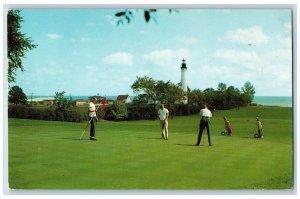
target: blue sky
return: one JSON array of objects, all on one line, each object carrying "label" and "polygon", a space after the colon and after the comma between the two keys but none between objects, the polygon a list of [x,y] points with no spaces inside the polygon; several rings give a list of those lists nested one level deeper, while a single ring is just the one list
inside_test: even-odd
[{"label": "blue sky", "polygon": [[240,88],[248,80],[254,85],[257,96],[292,96],[292,52],[291,29],[291,11],[287,9],[179,9],[178,13],[169,14],[168,10],[160,9],[156,15],[156,21],[144,22],[142,10],[133,10],[134,17],[130,24],[116,26],[116,18],[114,14],[120,10],[96,9],[23,9],[22,14],[24,21],[21,29],[38,44],[37,48],[27,53],[24,62],[25,72],[17,72],[17,80],[15,84],[20,86],[26,94],[34,93],[34,95],[52,95],[56,92],[66,91],[66,95],[105,95],[134,94],[130,87],[137,77],[146,75],[157,80],[169,81],[176,83],[180,83],[180,66],[182,58],[186,59],[188,69],[187,73],[188,85],[191,89],[196,89],[216,88],[220,82]]}]

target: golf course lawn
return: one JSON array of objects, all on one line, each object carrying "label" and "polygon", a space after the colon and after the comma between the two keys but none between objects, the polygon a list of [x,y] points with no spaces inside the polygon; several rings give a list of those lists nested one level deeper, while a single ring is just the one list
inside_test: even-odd
[{"label": "golf course lawn", "polygon": [[[289,189],[293,189],[293,129],[292,108],[274,107],[245,107],[238,110],[218,111],[213,112],[211,137],[213,146],[209,148],[206,132],[200,146],[195,146],[198,133],[199,115],[175,117],[169,121],[169,140],[162,140],[158,121],[128,121],[120,122],[102,121],[98,122],[96,132],[97,141],[88,140],[89,130],[84,134],[83,139],[79,140],[86,123],[70,123],[64,122],[12,119],[8,119],[8,151],[9,187],[13,189],[44,189],[126,190],[234,190]],[[233,127],[233,137],[223,136],[219,133],[224,129],[223,116],[227,116]],[[264,139],[254,139],[253,134],[257,132],[256,119],[257,115],[261,118],[264,129]]]}]

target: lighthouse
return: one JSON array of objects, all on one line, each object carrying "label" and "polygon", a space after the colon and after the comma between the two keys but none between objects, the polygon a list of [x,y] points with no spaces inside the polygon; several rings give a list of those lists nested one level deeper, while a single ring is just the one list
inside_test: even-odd
[{"label": "lighthouse", "polygon": [[182,89],[186,94],[187,90],[187,68],[186,66],[185,59],[182,60],[181,69],[181,87]]}]

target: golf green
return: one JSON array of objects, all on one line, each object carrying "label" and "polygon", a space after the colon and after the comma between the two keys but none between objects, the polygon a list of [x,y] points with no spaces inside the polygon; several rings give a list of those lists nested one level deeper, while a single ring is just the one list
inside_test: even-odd
[{"label": "golf green", "polygon": [[[212,121],[212,147],[209,147],[206,132],[200,146],[195,146],[198,133],[199,115],[175,117],[169,121],[169,140],[162,140],[158,121],[126,121],[120,122],[102,121],[98,122],[96,132],[97,141],[88,140],[89,130],[84,134],[83,139],[79,140],[86,123],[75,123],[14,119],[8,119],[8,153],[9,187],[13,189],[44,189],[117,190],[230,190],[293,189],[293,129],[292,108],[272,107],[246,107],[238,110],[214,111]],[[255,117],[261,117],[264,129],[264,139],[254,139],[253,135],[257,130]],[[219,133],[224,129],[223,115],[229,119],[233,127],[233,136],[223,136]]]}]

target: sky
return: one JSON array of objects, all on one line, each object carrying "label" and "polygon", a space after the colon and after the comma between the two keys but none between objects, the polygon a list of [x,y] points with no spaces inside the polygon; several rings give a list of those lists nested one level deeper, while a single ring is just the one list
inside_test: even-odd
[{"label": "sky", "polygon": [[125,94],[134,95],[131,86],[138,77],[147,76],[157,80],[170,81],[176,84],[180,82],[181,74],[180,67],[182,59],[186,60],[188,86],[193,89],[217,88],[219,83],[224,83],[228,86],[233,86],[240,89],[247,80],[254,86],[257,96],[292,96],[292,45],[291,10],[287,9],[181,9],[177,12],[169,13],[168,9],[159,9],[150,22],[146,23],[143,17],[143,10],[134,9],[131,23],[117,26],[115,14],[121,9],[23,9],[21,13],[23,17],[22,30],[38,47],[26,53],[26,58],[23,58],[24,72],[18,71],[16,81],[13,85],[19,85],[27,95],[53,95],[57,92],[65,91],[67,95],[118,95]]}]

